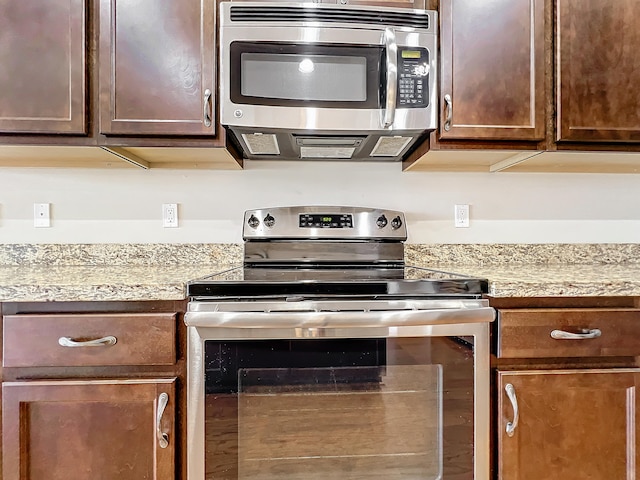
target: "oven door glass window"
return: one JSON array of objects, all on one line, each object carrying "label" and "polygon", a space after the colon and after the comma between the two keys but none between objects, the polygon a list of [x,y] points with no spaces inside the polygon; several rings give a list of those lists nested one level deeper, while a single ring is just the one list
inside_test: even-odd
[{"label": "oven door glass window", "polygon": [[444,478],[473,479],[474,364],[473,346],[458,337],[421,337],[411,338],[320,340],[206,342],[205,467],[207,479],[252,480],[294,479],[298,480],[355,479],[434,480]]},{"label": "oven door glass window", "polygon": [[377,109],[380,105],[381,66],[384,61],[384,48],[374,46],[364,47],[326,45],[300,45],[273,43],[233,42],[230,49],[231,61],[230,81],[232,102],[239,104],[286,106],[313,106],[329,108],[360,108]]}]

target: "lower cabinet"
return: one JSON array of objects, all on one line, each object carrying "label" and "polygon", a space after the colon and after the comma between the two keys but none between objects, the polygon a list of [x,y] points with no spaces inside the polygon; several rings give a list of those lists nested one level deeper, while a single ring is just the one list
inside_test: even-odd
[{"label": "lower cabinet", "polygon": [[509,306],[498,306],[498,315],[494,327],[494,357],[492,362],[495,375],[493,437],[495,449],[494,478],[501,480],[626,480],[640,478],[640,402],[638,389],[640,385],[640,311],[634,298],[628,301],[621,297],[609,300],[551,299],[538,300],[546,306],[536,306],[536,299]]},{"label": "lower cabinet", "polygon": [[640,416],[637,388],[640,384],[640,369],[585,369],[581,370],[539,370],[497,371],[498,401],[498,478],[506,480],[582,480],[635,479],[638,475],[640,430],[636,419]]},{"label": "lower cabinet", "polygon": [[147,479],[166,480],[174,478],[175,414],[175,379],[149,379],[141,380],[48,381],[9,382],[2,385],[3,465],[3,480],[134,480]]},{"label": "lower cabinet", "polygon": [[2,471],[1,480],[173,480],[185,478],[183,464],[184,423],[180,420],[184,414],[185,340],[182,322],[183,304],[175,302],[52,302],[2,305]]}]

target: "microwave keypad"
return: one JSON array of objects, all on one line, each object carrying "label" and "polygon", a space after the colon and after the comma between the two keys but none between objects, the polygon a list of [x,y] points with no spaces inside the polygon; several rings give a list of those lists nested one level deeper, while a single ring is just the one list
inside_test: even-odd
[{"label": "microwave keypad", "polygon": [[399,54],[398,68],[399,76],[397,105],[407,107],[424,107],[428,105],[428,75],[429,67],[428,50],[424,49],[400,49]]}]

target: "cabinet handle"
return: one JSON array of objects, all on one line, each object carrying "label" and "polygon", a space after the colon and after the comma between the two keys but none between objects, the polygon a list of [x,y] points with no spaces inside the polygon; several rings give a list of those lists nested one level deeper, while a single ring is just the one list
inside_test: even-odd
[{"label": "cabinet handle", "polygon": [[511,403],[513,410],[514,414],[513,421],[507,422],[506,427],[506,432],[509,437],[512,437],[514,434],[519,421],[519,412],[516,394],[514,386],[509,383],[505,385],[505,390],[508,397]]},{"label": "cabinet handle", "polygon": [[206,89],[204,93],[203,108],[203,112],[204,124],[206,127],[210,127],[212,123],[212,101],[211,103],[212,96],[212,92],[210,89]]},{"label": "cabinet handle", "polygon": [[451,127],[452,117],[452,99],[450,94],[445,94],[444,98],[445,104],[445,111],[446,113],[444,125],[444,129],[445,131],[449,131]]},{"label": "cabinet handle", "polygon": [[598,329],[586,329],[579,333],[574,333],[561,330],[555,330],[551,331],[550,336],[555,339],[562,340],[577,340],[592,339],[600,337],[602,332]]},{"label": "cabinet handle", "polygon": [[159,395],[158,400],[157,412],[156,419],[156,433],[159,445],[162,449],[167,448],[169,442],[169,436],[166,432],[162,432],[161,427],[161,422],[164,412],[169,400],[169,397],[167,393],[164,392]]},{"label": "cabinet handle", "polygon": [[107,336],[92,340],[78,341],[74,340],[69,337],[60,337],[58,340],[59,345],[66,347],[93,347],[110,346],[116,344],[117,340],[116,336]]}]

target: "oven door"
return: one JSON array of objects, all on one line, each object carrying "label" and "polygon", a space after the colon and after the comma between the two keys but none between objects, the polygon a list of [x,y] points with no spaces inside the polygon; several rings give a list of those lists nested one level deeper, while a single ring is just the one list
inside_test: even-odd
[{"label": "oven door", "polygon": [[[345,312],[219,312],[207,318],[202,311],[187,313],[189,362],[188,377],[188,480],[267,480],[384,479],[405,480],[465,479],[485,480],[489,479],[489,377],[488,322],[493,319],[494,311],[484,305],[459,311],[446,309]],[[273,317],[272,325],[265,321],[264,314]]]}]

